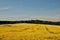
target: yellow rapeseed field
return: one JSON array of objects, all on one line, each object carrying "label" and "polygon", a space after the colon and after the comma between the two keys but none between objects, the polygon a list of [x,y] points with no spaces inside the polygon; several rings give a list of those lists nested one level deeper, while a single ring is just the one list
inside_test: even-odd
[{"label": "yellow rapeseed field", "polygon": [[54,25],[40,24],[36,24],[22,23],[19,23],[15,24],[4,24],[0,25],[0,40],[60,40],[60,26]]}]

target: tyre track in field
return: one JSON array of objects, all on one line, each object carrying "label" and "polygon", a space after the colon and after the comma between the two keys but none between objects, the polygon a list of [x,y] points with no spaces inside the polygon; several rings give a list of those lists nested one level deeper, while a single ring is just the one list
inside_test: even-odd
[{"label": "tyre track in field", "polygon": [[60,32],[53,32],[51,31],[45,26],[46,31],[52,34],[60,34]]}]

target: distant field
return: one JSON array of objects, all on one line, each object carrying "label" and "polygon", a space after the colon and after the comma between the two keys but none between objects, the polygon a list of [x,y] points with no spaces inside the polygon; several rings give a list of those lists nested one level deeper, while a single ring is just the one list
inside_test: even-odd
[{"label": "distant field", "polygon": [[56,25],[52,25],[40,24],[36,24],[22,23],[18,23],[16,24],[4,24],[0,25],[0,40],[60,40],[60,26]]}]

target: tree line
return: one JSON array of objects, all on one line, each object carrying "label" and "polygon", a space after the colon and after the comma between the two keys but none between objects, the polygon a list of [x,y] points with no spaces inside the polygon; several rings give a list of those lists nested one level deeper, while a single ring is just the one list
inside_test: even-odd
[{"label": "tree line", "polygon": [[40,24],[47,24],[56,25],[60,25],[60,22],[55,22],[49,21],[37,20],[25,20],[21,21],[0,21],[0,24],[10,24],[21,23],[29,23]]}]

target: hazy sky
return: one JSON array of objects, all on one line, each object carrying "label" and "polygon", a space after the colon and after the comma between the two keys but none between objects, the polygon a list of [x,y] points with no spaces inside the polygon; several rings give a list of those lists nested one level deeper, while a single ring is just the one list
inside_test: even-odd
[{"label": "hazy sky", "polygon": [[34,19],[45,20],[56,21],[60,21],[60,0],[0,0],[0,20],[21,20]]}]

